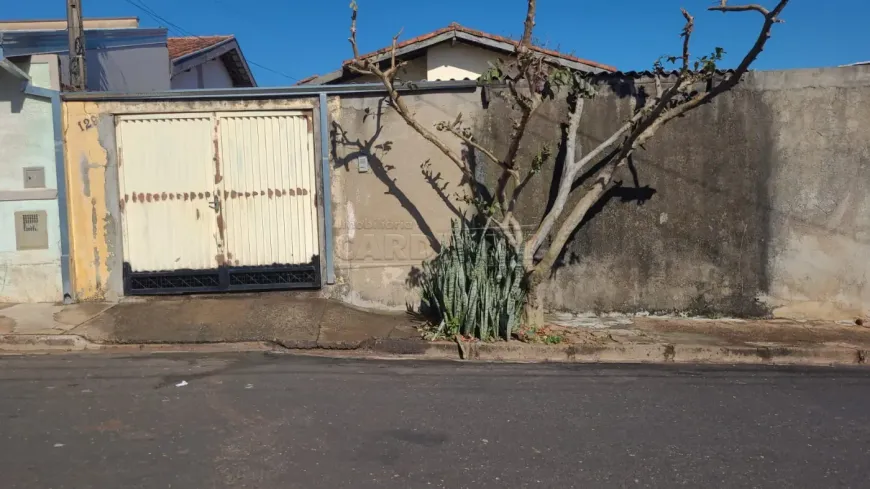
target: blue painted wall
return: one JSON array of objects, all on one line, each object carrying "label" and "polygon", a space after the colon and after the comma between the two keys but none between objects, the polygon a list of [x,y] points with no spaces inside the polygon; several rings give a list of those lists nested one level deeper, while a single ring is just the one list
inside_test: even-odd
[{"label": "blue painted wall", "polygon": [[[57,189],[51,101],[26,95],[21,90],[21,81],[0,70],[0,192],[7,191],[0,203],[0,302],[55,302],[63,299],[60,265],[60,230],[58,224],[58,200],[26,200],[29,194],[24,191],[23,171],[24,167],[43,167],[45,172],[45,185],[47,189]],[[16,250],[15,211],[46,211],[49,249],[20,251]],[[31,76],[34,85],[45,88],[56,89],[57,56],[52,55],[20,58],[16,65]]]}]

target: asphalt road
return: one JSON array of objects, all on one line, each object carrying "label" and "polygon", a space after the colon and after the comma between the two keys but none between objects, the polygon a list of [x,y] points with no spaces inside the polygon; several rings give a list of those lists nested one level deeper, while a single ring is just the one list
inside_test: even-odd
[{"label": "asphalt road", "polygon": [[716,487],[801,488],[870,487],[870,370],[614,366],[502,365],[343,360],[255,354],[105,356],[101,355],[0,357],[0,488],[452,488],[631,488]]}]

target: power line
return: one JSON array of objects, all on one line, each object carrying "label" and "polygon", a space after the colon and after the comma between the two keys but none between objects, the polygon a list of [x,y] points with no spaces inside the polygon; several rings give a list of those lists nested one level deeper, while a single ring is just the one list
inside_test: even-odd
[{"label": "power line", "polygon": [[[129,4],[139,9],[151,17],[157,22],[161,22],[183,36],[192,37],[202,40],[206,39],[168,20],[160,15],[141,0],[124,0]],[[290,75],[263,65],[252,60],[246,59],[247,63],[251,64],[262,69],[281,76],[293,81],[298,81],[298,79]]]},{"label": "power line", "polygon": [[254,61],[250,60],[246,60],[248,63],[270,72],[277,74],[293,81],[299,82],[298,78],[291,76],[279,71],[269,68]]}]

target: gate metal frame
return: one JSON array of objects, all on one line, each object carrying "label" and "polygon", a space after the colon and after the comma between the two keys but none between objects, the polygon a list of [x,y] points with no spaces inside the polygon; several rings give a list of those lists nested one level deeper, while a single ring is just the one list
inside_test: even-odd
[{"label": "gate metal frame", "polygon": [[125,295],[173,295],[201,293],[310,289],[321,288],[320,257],[314,257],[311,264],[249,267],[224,267],[202,270],[180,270],[161,272],[132,272],[130,264],[125,261],[123,274]]},{"label": "gate metal frame", "polygon": [[[122,278],[124,295],[129,296],[143,295],[185,295],[189,294],[318,289],[323,287],[323,275],[320,255],[315,255],[309,263],[289,265],[241,266],[224,266],[208,269],[188,269],[164,271],[149,271],[133,272],[131,265],[124,256]],[[323,179],[316,161],[318,150],[326,154],[324,142],[314,138],[312,147],[314,158],[312,162],[312,170],[315,175],[315,185]],[[318,225],[323,227],[322,206],[317,205],[317,200],[324,198],[321,193],[315,201]],[[248,113],[252,111],[214,110],[203,110],[190,113]],[[317,111],[325,115],[323,108],[315,109],[291,109],[295,112],[310,112],[312,119]],[[324,248],[322,228],[319,233],[318,251],[323,254]],[[253,111],[256,115],[271,112],[287,112],[287,109]],[[127,115],[141,116],[146,114],[125,114],[117,113],[116,118],[116,128],[118,118]],[[122,148],[116,148],[120,158]],[[178,115],[178,113],[170,113],[166,116]],[[327,266],[332,265],[328,259]]]}]

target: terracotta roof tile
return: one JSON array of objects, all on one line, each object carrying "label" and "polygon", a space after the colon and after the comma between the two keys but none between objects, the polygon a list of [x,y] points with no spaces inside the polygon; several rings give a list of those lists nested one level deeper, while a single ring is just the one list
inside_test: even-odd
[{"label": "terracotta roof tile", "polygon": [[[457,23],[453,23],[447,27],[407,40],[398,44],[397,49],[430,39],[439,35],[452,31],[458,31],[466,33],[470,35],[512,44],[516,46],[520,43],[515,40],[500,36],[468,28]],[[543,54],[596,67],[606,71],[616,71],[615,67],[584,59],[540,47],[533,46],[532,49]],[[389,52],[392,46],[388,46],[377,51],[361,55],[361,59]],[[353,60],[346,60],[342,65],[347,65]]]},{"label": "terracotta roof tile", "polygon": [[319,77],[318,73],[310,76],[297,81],[295,84],[298,85],[302,85],[307,83]]},{"label": "terracotta roof tile", "polygon": [[191,37],[171,37],[167,39],[169,55],[170,59],[176,59],[187,55],[216,45],[233,38],[234,36],[229,35],[227,36],[213,36]]}]

